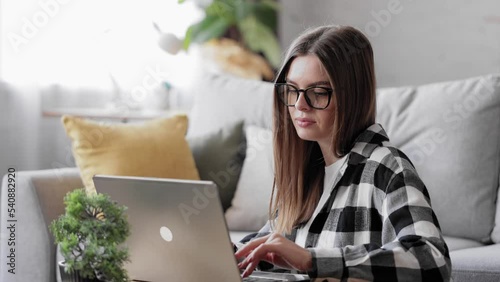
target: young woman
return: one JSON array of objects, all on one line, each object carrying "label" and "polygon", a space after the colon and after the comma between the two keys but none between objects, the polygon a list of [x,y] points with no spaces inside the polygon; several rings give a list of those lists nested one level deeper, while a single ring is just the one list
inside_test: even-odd
[{"label": "young woman", "polygon": [[238,259],[244,259],[238,264],[246,277],[263,261],[276,267],[306,273],[312,278],[357,279],[383,281],[445,281],[450,279],[451,265],[447,246],[444,241],[425,186],[407,156],[389,143],[388,137],[381,125],[375,123],[376,104],[373,53],[369,40],[359,31],[351,27],[325,26],[308,31],[294,41],[278,74],[274,94],[274,139],[275,183],[270,208],[270,221],[257,234],[246,239],[235,254]]}]

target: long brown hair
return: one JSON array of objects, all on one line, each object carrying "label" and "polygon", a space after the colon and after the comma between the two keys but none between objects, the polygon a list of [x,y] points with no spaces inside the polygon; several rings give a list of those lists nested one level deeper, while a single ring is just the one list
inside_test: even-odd
[{"label": "long brown hair", "polygon": [[[276,79],[277,83],[285,82],[288,71],[292,61],[297,57],[312,54],[317,56],[328,75],[335,90],[332,96],[332,101],[335,105],[335,112],[332,130],[333,140],[331,147],[336,157],[344,156],[350,151],[358,134],[375,122],[376,103],[375,98],[376,84],[372,48],[367,38],[355,28],[338,26],[323,26],[305,32],[294,41],[286,54],[285,59]],[[274,116],[273,120],[274,132],[274,151],[275,179],[269,212],[271,219],[275,219],[273,226],[276,232],[285,233],[290,233],[293,228],[309,220],[320,198],[323,188],[324,168],[325,164],[322,153],[317,142],[300,139],[296,132],[288,111],[288,107],[281,103],[275,88],[274,95]]]}]

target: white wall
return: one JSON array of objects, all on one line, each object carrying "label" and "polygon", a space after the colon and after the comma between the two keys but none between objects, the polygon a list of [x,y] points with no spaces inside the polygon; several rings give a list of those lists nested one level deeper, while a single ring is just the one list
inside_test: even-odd
[{"label": "white wall", "polygon": [[286,47],[304,28],[327,24],[353,25],[366,33],[374,47],[377,79],[379,87],[391,86],[414,85],[438,81],[459,79],[494,72],[500,72],[500,1],[496,0],[473,1],[459,0],[438,1],[424,0],[417,1],[405,0],[294,0],[282,0],[283,10],[279,21],[282,46]]}]

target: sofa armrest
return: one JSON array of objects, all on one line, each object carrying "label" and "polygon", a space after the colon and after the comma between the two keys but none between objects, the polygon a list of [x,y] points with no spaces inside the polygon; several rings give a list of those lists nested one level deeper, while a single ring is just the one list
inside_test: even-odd
[{"label": "sofa armrest", "polygon": [[[55,271],[55,246],[52,236],[48,230],[48,225],[64,211],[63,199],[67,192],[77,188],[83,187],[78,168],[65,168],[57,169],[33,171],[20,171],[15,173],[15,218],[16,222],[9,222],[8,203],[8,180],[7,175],[3,177],[0,201],[0,236],[1,240],[0,253],[0,281],[22,282],[29,281],[51,282],[56,280]],[[15,246],[9,241],[10,237],[15,241]],[[12,253],[16,259],[8,258]],[[15,227],[8,229],[11,224]],[[10,260],[15,263],[9,265]],[[9,270],[15,271],[13,275]]]}]

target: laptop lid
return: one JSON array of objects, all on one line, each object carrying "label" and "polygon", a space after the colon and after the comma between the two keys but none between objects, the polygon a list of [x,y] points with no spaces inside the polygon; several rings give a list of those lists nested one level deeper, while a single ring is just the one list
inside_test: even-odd
[{"label": "laptop lid", "polygon": [[115,201],[128,208],[126,212],[131,228],[131,234],[125,243],[129,249],[131,262],[125,265],[131,279],[147,281],[241,281],[240,275],[233,252],[216,186],[213,182],[205,181],[192,181],[171,179],[96,175],[93,179],[97,192],[107,194]]}]

